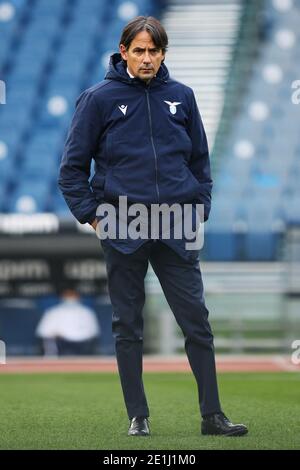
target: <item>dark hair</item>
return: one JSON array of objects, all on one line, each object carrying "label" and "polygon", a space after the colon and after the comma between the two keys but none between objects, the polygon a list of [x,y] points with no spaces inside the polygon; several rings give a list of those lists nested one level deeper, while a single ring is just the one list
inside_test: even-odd
[{"label": "dark hair", "polygon": [[121,37],[119,45],[123,44],[127,50],[129,48],[131,43],[137,34],[143,31],[147,31],[150,35],[154,43],[157,48],[162,49],[162,52],[165,53],[167,49],[168,43],[168,37],[166,32],[164,28],[160,22],[155,18],[151,16],[138,16],[129,22],[124,28]]},{"label": "dark hair", "polygon": [[62,281],[58,283],[57,288],[57,293],[60,297],[61,296],[67,291],[76,291],[76,286],[74,282],[66,280],[67,281]]}]

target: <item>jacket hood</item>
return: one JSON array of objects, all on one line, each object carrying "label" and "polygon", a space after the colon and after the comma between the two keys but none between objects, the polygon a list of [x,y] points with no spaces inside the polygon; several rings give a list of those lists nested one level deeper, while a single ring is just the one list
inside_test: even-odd
[{"label": "jacket hood", "polygon": [[[126,67],[127,69],[126,62],[122,58],[120,53],[115,53],[110,56],[108,72],[106,74],[105,79],[118,80],[129,84],[138,83],[144,83],[144,81],[138,78],[133,78],[135,79],[130,78],[127,72]],[[166,64],[162,63],[156,75],[152,80],[156,80],[162,83],[166,83],[169,79],[169,73]]]}]

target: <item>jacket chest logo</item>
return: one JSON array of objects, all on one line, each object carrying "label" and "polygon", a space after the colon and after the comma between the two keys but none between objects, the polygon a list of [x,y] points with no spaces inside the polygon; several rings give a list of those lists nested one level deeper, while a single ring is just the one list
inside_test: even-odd
[{"label": "jacket chest logo", "polygon": [[122,106],[118,106],[118,107],[120,110],[124,115],[125,116],[127,111],[128,105],[124,106],[126,105],[120,105]]},{"label": "jacket chest logo", "polygon": [[169,109],[171,113],[171,114],[175,115],[177,111],[176,105],[177,106],[181,104],[181,102],[174,102],[166,101],[164,100],[165,103],[169,105]]}]

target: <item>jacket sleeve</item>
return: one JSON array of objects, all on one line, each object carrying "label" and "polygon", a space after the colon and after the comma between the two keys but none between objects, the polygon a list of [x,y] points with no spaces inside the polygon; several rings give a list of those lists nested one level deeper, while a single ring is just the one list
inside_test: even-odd
[{"label": "jacket sleeve", "polygon": [[58,184],[61,191],[70,210],[76,219],[81,223],[92,222],[96,217],[96,211],[99,204],[96,199],[89,185],[90,170],[92,159],[96,153],[102,126],[102,122],[97,104],[93,95],[89,92],[85,90],[78,98],[76,104],[76,109],[71,124],[65,145],[59,172]]},{"label": "jacket sleeve", "polygon": [[204,220],[206,221],[209,216],[211,205],[211,195],[213,183],[211,176],[209,153],[207,139],[202,121],[193,91],[191,94],[190,109],[187,130],[192,142],[192,153],[189,165],[190,170],[195,177],[199,182],[201,186],[198,197],[196,198],[195,202],[204,204]]}]

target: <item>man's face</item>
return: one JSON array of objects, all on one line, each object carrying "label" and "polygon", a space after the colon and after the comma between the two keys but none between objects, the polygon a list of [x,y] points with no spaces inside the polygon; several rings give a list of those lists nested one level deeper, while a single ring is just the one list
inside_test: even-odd
[{"label": "man's face", "polygon": [[127,66],[130,73],[134,76],[148,82],[155,76],[165,56],[162,51],[156,47],[150,35],[147,31],[142,31],[135,36],[127,51],[124,45],[120,44],[120,52],[123,59],[127,61]]}]

